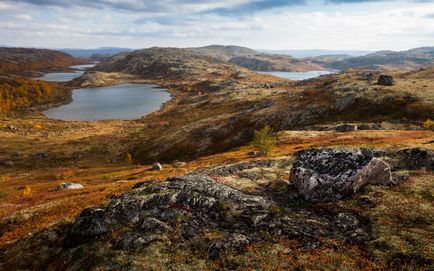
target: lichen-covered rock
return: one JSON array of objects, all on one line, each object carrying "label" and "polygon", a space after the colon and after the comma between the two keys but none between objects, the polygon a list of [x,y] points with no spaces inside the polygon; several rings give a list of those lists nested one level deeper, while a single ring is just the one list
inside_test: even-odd
[{"label": "lichen-covered rock", "polygon": [[[286,212],[275,202],[270,198],[257,195],[250,195],[220,183],[205,175],[187,175],[182,177],[170,178],[163,182],[153,181],[142,183],[128,193],[113,199],[102,209],[89,209],[84,211],[72,225],[65,239],[65,247],[69,248],[84,245],[108,241],[114,245],[113,249],[133,252],[141,250],[153,243],[159,242],[165,245],[188,242],[194,243],[204,249],[210,259],[216,259],[223,250],[242,251],[245,246],[253,242],[270,241],[277,236],[281,238],[302,240],[302,245],[306,247],[318,246],[319,238],[331,238],[345,242],[353,239],[358,242],[363,238],[355,239],[351,237],[362,226],[344,219],[337,220],[336,215],[318,216],[314,214],[301,212],[300,214]],[[219,238],[207,241],[206,234],[210,232],[218,232]]]},{"label": "lichen-covered rock", "polygon": [[424,168],[428,170],[434,170],[434,150],[421,148],[413,148],[400,150],[394,155],[399,159],[398,168],[404,169],[408,169],[412,170]]},{"label": "lichen-covered rock", "polygon": [[385,162],[379,158],[375,158],[371,151],[363,149],[338,149],[324,148],[322,149],[310,149],[299,152],[291,170],[290,181],[294,184],[298,191],[306,200],[313,201],[329,201],[338,200],[355,193],[364,185],[368,183],[385,185],[393,183],[390,166]]}]

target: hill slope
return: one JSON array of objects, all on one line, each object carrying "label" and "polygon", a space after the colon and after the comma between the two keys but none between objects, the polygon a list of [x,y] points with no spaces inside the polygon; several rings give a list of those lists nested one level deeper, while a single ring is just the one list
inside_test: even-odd
[{"label": "hill slope", "polygon": [[59,51],[43,49],[23,48],[0,48],[0,74],[8,75],[12,74],[30,76],[40,75],[43,72],[63,70],[67,69],[72,65],[80,63],[73,57],[65,53]]},{"label": "hill slope", "polygon": [[391,69],[412,70],[432,66],[434,63],[434,47],[424,47],[420,48],[417,48],[406,51],[401,51],[397,52],[393,51],[381,51],[363,56],[332,62],[326,66],[330,68],[342,70],[349,68],[357,68],[380,69]]},{"label": "hill slope", "polygon": [[423,74],[418,80],[412,78],[418,75],[394,74],[396,83],[391,87],[380,86],[375,83],[379,74],[374,74],[372,81],[366,80],[364,72],[351,72],[326,76],[302,82],[294,82],[267,75],[258,74],[220,60],[184,49],[166,48],[152,48],[112,57],[109,61],[96,66],[93,73],[89,73],[82,78],[81,86],[93,77],[117,77],[113,82],[148,82],[162,85],[170,90],[175,98],[160,111],[145,117],[143,121],[147,124],[164,121],[165,125],[158,125],[152,128],[152,133],[142,133],[134,153],[136,158],[142,162],[157,161],[171,161],[175,159],[188,159],[192,157],[224,150],[244,144],[250,140],[254,129],[269,125],[276,130],[301,129],[311,125],[320,125],[344,121],[351,122],[369,122],[380,123],[384,121],[402,122],[423,121],[428,118],[434,118],[433,91],[433,82]]}]

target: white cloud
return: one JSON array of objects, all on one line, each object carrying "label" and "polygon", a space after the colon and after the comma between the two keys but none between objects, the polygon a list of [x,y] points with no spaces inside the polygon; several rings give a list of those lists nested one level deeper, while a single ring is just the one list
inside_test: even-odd
[{"label": "white cloud", "polygon": [[16,19],[28,21],[32,20],[32,16],[28,14],[19,14],[15,16]]},{"label": "white cloud", "polygon": [[[233,5],[247,2],[249,0],[220,0],[200,2],[195,0],[183,1],[190,4],[176,10],[176,3],[167,0],[161,3],[173,3],[171,9],[177,12],[129,12],[105,9],[103,13],[99,9],[73,6],[64,6],[50,7],[21,4],[16,6],[7,5],[15,10],[2,12],[6,5],[0,1],[0,34],[3,44],[29,46],[23,37],[38,33],[30,46],[51,47],[83,47],[116,46],[138,48],[154,46],[175,46],[186,47],[213,44],[234,44],[263,49],[293,49],[312,48],[335,49],[366,49],[370,50],[389,49],[399,50],[422,46],[434,45],[434,27],[432,16],[434,12],[434,2],[417,3],[405,1],[399,2],[375,1],[357,4],[321,4],[274,9],[243,16],[228,17],[213,13],[194,13],[219,7],[229,7]],[[38,16],[42,11],[45,16]],[[11,18],[17,19],[9,23]]]}]

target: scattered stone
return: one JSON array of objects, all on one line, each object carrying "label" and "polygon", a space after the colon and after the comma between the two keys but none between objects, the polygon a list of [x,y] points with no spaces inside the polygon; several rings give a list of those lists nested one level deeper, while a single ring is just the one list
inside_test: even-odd
[{"label": "scattered stone", "polygon": [[359,77],[360,80],[365,80],[369,82],[371,82],[375,80],[375,78],[380,74],[377,72],[363,72]]},{"label": "scattered stone", "polygon": [[9,128],[9,130],[14,131],[14,132],[19,131],[19,130],[20,129],[15,126],[11,125],[7,128]]},{"label": "scattered stone", "polygon": [[247,153],[249,154],[247,155],[252,156],[258,156],[259,155],[259,151],[251,151]]},{"label": "scattered stone", "polygon": [[56,191],[66,190],[73,189],[81,189],[85,187],[81,184],[77,183],[66,182],[68,183],[61,183],[56,189]]},{"label": "scattered stone", "polygon": [[357,126],[357,130],[372,130],[372,127],[370,125],[366,124],[361,124]]},{"label": "scattered stone", "polygon": [[394,80],[392,76],[388,75],[380,75],[377,82],[378,85],[387,86],[392,86],[394,84]]},{"label": "scattered stone", "polygon": [[335,130],[339,132],[345,132],[356,131],[357,129],[357,125],[343,124],[341,125],[339,125],[335,127]]},{"label": "scattered stone", "polygon": [[176,168],[181,168],[187,166],[187,163],[183,162],[176,162],[172,165]]},{"label": "scattered stone", "polygon": [[390,166],[385,162],[379,158],[375,158],[371,151],[363,149],[343,149],[322,148],[318,149],[310,149],[299,152],[293,164],[290,175],[290,180],[295,186],[299,194],[309,201],[317,202],[338,200],[355,193],[364,185],[368,183],[386,185],[395,183],[392,178]]},{"label": "scattered stone", "polygon": [[16,158],[21,158],[23,155],[23,153],[21,152],[16,152],[12,155]]},{"label": "scattered stone", "polygon": [[35,156],[34,154],[35,158],[40,159],[47,159],[49,158],[49,154],[45,152],[39,152],[35,154]]},{"label": "scattered stone", "polygon": [[9,166],[7,167],[14,166],[14,162],[10,160],[5,160],[7,161],[3,161],[2,164],[5,166]]},{"label": "scattered stone", "polygon": [[157,162],[158,163],[154,163],[151,169],[151,170],[155,170],[159,171],[163,170],[163,168],[161,164]]}]

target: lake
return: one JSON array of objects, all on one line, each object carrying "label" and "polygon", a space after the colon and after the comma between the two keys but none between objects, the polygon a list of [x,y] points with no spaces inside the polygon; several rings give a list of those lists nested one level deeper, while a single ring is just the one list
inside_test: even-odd
[{"label": "lake", "polygon": [[336,71],[318,71],[298,72],[292,72],[272,71],[261,72],[258,73],[260,73],[267,74],[291,80],[303,80],[317,77],[323,75],[334,73]]},{"label": "lake", "polygon": [[95,66],[95,64],[86,64],[82,65],[76,65],[69,67],[75,70],[74,72],[64,73],[65,72],[48,73],[41,77],[35,78],[33,79],[39,80],[43,80],[51,82],[67,82],[79,77],[84,73],[86,69],[91,68]]},{"label": "lake", "polygon": [[73,101],[69,104],[47,110],[43,112],[49,118],[65,120],[84,120],[88,121],[112,119],[135,119],[155,111],[159,110],[162,104],[170,100],[170,93],[156,85],[146,84],[123,84],[107,87],[103,87],[79,89],[73,90],[72,97]]}]

